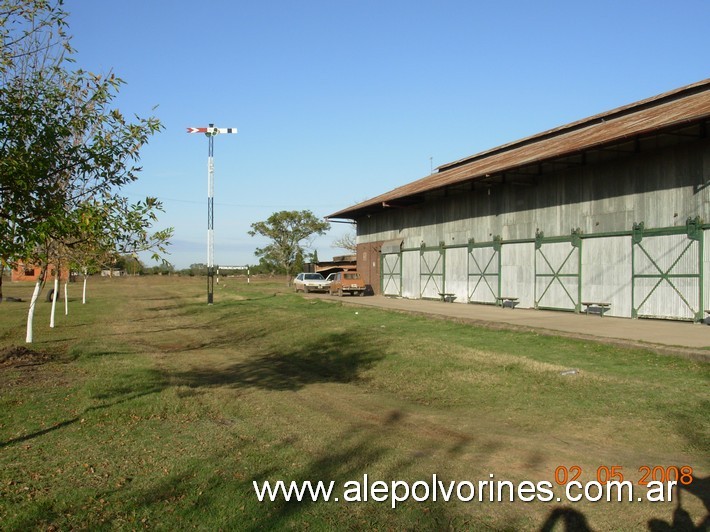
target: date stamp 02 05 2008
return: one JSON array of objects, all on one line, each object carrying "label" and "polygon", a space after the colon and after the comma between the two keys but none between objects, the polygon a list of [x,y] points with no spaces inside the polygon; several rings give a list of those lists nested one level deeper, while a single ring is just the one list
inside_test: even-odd
[{"label": "date stamp 02 05 2008", "polygon": [[[638,468],[640,476],[636,482],[639,485],[647,486],[649,482],[653,481],[665,483],[674,481],[686,486],[693,482],[693,468],[690,466],[651,466],[643,465]],[[561,465],[555,469],[554,476],[555,482],[559,485],[564,485],[578,480],[582,475],[583,471],[581,467],[576,465],[567,466]],[[623,472],[623,467],[618,465],[612,466],[599,466],[596,470],[596,480],[601,484],[614,481],[623,482],[625,478]]]}]

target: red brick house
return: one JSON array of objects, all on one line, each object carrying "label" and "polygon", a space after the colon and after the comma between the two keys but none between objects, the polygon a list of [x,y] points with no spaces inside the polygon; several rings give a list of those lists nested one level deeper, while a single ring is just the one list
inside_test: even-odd
[{"label": "red brick house", "polygon": [[[37,282],[41,269],[39,266],[27,265],[20,263],[12,270],[11,279],[12,282],[21,281],[30,281]],[[54,279],[56,268],[51,264],[47,269],[47,274],[46,281]],[[69,268],[62,268],[60,275],[60,280],[65,282],[69,277]]]}]

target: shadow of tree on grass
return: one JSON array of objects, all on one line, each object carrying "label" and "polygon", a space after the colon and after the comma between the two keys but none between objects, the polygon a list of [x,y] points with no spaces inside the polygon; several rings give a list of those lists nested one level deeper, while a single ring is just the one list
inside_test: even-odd
[{"label": "shadow of tree on grass", "polygon": [[[24,435],[9,439],[5,441],[0,441],[0,449],[16,444],[25,442],[75,424],[79,422],[88,414],[95,411],[99,411],[132,401],[139,398],[161,392],[162,387],[156,386],[157,387],[148,388],[141,390],[120,390],[108,395],[96,396],[100,399],[110,399],[113,395],[113,399],[108,402],[88,407],[82,410],[80,414],[72,418],[59,422],[54,423],[49,427],[31,432]],[[122,393],[126,393],[121,397],[118,396]]]},{"label": "shadow of tree on grass", "polygon": [[[402,502],[393,510],[389,502],[373,501],[370,489],[374,481],[389,482],[412,474],[420,457],[416,453],[404,452],[392,446],[389,435],[407,430],[404,414],[394,411],[377,422],[354,425],[333,436],[332,444],[308,456],[299,467],[285,459],[264,460],[247,474],[232,475],[232,467],[243,471],[243,465],[233,457],[238,449],[250,454],[244,447],[231,448],[217,455],[206,456],[196,465],[150,484],[131,498],[135,503],[130,510],[133,516],[149,515],[156,509],[160,510],[168,503],[177,505],[187,527],[253,531],[312,528],[318,530],[457,530],[476,529],[473,516],[457,514],[448,505],[431,502]],[[313,491],[304,491],[300,501],[293,495],[289,501],[280,492],[275,500],[265,499],[259,503],[256,492],[265,488],[264,482],[270,482],[274,488],[278,479],[284,479],[287,491],[292,482],[299,486],[308,481],[315,490],[319,480],[325,489],[333,482],[328,503],[321,497],[314,501],[310,495]],[[290,447],[294,442],[284,440],[274,446]],[[484,461],[491,453],[485,452],[476,459]],[[514,522],[504,530],[519,529]],[[252,442],[246,445],[262,445],[264,442]],[[346,489],[350,498],[345,498]]]},{"label": "shadow of tree on grass", "polygon": [[361,339],[359,334],[345,333],[333,333],[314,342],[279,353],[271,352],[222,368],[210,367],[200,368],[169,374],[174,383],[191,387],[213,386],[254,387],[272,390],[298,390],[309,384],[330,382],[347,383],[353,382],[361,378],[361,373],[370,368],[385,355],[377,352]]}]

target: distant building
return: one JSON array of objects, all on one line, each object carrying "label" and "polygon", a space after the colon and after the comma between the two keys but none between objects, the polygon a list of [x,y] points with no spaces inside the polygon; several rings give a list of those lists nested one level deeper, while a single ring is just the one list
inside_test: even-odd
[{"label": "distant building", "polygon": [[[11,279],[12,282],[26,281],[33,282],[37,281],[41,272],[41,267],[37,266],[20,263],[12,270]],[[48,266],[45,280],[54,279],[56,267],[52,265]],[[64,281],[70,278],[70,273],[68,268],[62,268],[60,275],[60,280]]]},{"label": "distant building", "polygon": [[331,273],[340,271],[351,270],[357,270],[357,264],[356,255],[344,255],[342,256],[334,256],[332,261],[320,261],[314,265],[314,271],[326,276]]},{"label": "distant building", "polygon": [[101,277],[119,277],[127,275],[127,271],[120,269],[105,269],[101,271]]},{"label": "distant building", "polygon": [[441,299],[450,293],[456,303],[500,304],[503,298],[515,298],[519,308],[554,309],[581,312],[591,303],[607,303],[609,316],[702,320],[710,304],[710,84],[709,79],[439,166],[433,174],[327,216],[331,219],[345,219],[357,222],[357,268],[375,292],[394,297]]}]

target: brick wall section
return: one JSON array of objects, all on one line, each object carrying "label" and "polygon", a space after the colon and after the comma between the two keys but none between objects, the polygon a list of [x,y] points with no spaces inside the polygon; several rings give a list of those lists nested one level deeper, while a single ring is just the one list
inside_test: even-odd
[{"label": "brick wall section", "polygon": [[[24,265],[20,264],[16,268],[12,270],[11,281],[15,282],[22,281],[29,281],[36,282],[42,269],[38,266]],[[54,279],[54,273],[56,269],[53,265],[50,265],[47,270],[47,275],[45,281],[49,281]],[[68,279],[69,273],[68,269],[63,268],[60,275],[60,280],[64,281]]]},{"label": "brick wall section", "polygon": [[357,265],[358,271],[365,281],[366,285],[370,286],[375,294],[380,294],[380,251],[383,241],[376,241],[357,245]]}]

